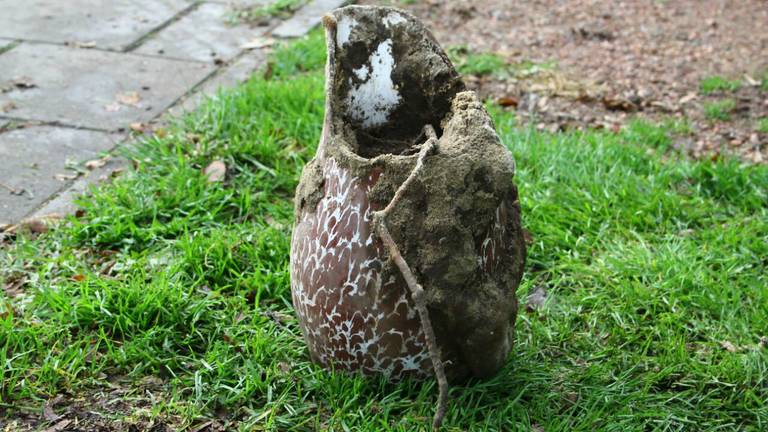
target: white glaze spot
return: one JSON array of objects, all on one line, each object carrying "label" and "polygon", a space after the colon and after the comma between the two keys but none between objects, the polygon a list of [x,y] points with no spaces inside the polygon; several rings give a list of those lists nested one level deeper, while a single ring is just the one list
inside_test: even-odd
[{"label": "white glaze spot", "polygon": [[338,22],[337,27],[336,42],[338,46],[342,46],[349,41],[352,30],[358,23],[355,19],[348,16],[342,16]]},{"label": "white glaze spot", "polygon": [[365,81],[368,77],[369,71],[370,71],[367,65],[362,65],[360,68],[352,70],[358,78],[359,79],[363,81]]},{"label": "white glaze spot", "polygon": [[[366,71],[367,81],[355,87],[350,81],[352,87],[347,99],[348,113],[352,119],[362,122],[363,127],[368,128],[387,123],[389,115],[400,102],[401,96],[395,87],[391,77],[395,62],[392,52],[392,40],[388,39],[378,45],[377,49],[371,54],[369,60],[372,70],[369,75]],[[359,77],[362,75],[355,70],[355,74]]]},{"label": "white glaze spot", "polygon": [[396,12],[391,12],[382,20],[387,28],[391,28],[392,26],[406,22],[406,19],[400,14]]}]

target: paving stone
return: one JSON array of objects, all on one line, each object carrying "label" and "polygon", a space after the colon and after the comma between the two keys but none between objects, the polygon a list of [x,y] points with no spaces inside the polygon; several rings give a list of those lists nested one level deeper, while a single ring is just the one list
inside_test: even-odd
[{"label": "paving stone", "polygon": [[315,0],[302,7],[289,19],[278,26],[272,33],[273,36],[285,38],[298,37],[302,36],[306,34],[321,21],[323,15],[329,11],[345,5],[350,0]]},{"label": "paving stone", "polygon": [[[0,133],[0,160],[4,161],[0,167],[0,223],[9,223],[16,222],[49,198],[54,193],[66,186],[66,180],[57,179],[56,174],[70,175],[74,172],[65,169],[68,162],[82,162],[97,157],[100,152],[109,151],[121,137],[102,132],[47,126],[34,126]],[[8,188],[15,190],[17,194],[12,193]]]},{"label": "paving stone", "polygon": [[212,2],[229,5],[234,8],[251,7],[256,7],[265,6],[272,3],[274,3],[278,0],[211,0]]},{"label": "paving stone", "polygon": [[220,70],[217,74],[206,81],[192,94],[187,97],[180,103],[169,110],[171,115],[179,115],[194,109],[207,97],[212,97],[222,88],[232,87],[248,80],[259,68],[265,64],[267,55],[265,51],[261,49],[255,49],[244,54],[230,65]]},{"label": "paving stone", "polygon": [[0,56],[0,86],[5,86],[20,78],[31,84],[33,88],[17,88],[0,94],[0,107],[11,100],[16,107],[6,115],[10,117],[110,130],[128,126],[131,122],[148,121],[168,107],[214,70],[212,65],[182,61],[59,46],[25,43]]},{"label": "paving stone", "polygon": [[205,3],[147,40],[134,52],[155,55],[160,55],[173,58],[206,62],[225,61],[235,57],[241,50],[241,46],[252,39],[265,33],[264,29],[253,28],[243,25],[232,25],[227,23],[228,15],[232,12],[232,8],[223,4]]},{"label": "paving stone", "polygon": [[91,186],[106,181],[110,180],[117,170],[124,170],[128,169],[129,163],[127,160],[119,158],[112,158],[107,160],[104,166],[97,168],[78,178],[69,186],[59,192],[30,215],[31,219],[40,219],[54,215],[63,216],[74,214],[78,208],[74,201],[79,197],[86,194]]},{"label": "paving stone", "polygon": [[121,50],[173,17],[193,3],[189,0],[25,0],[0,0],[0,37],[62,43],[66,42],[77,43],[94,42],[97,47]]}]

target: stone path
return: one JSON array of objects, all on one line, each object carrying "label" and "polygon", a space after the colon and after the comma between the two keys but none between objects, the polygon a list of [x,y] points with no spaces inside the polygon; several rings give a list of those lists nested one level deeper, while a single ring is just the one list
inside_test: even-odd
[{"label": "stone path", "polygon": [[344,4],[345,0],[311,0],[284,22],[274,19],[266,26],[232,24],[235,8],[263,4],[272,0],[206,1],[178,0],[0,0],[0,218],[0,227],[26,218],[68,213],[74,209],[72,199],[87,189],[88,184],[107,174],[120,163],[114,160],[92,171],[68,169],[98,158],[129,140],[129,124],[154,122],[170,111],[173,115],[194,108],[205,96],[246,79],[264,63],[264,49],[247,50],[243,46],[255,39],[301,37],[318,24],[323,13]]}]

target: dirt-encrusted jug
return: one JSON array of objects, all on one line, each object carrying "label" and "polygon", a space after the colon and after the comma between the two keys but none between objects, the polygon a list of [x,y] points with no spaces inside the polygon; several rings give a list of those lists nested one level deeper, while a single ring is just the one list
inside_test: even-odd
[{"label": "dirt-encrusted jug", "polygon": [[[328,56],[326,71],[326,111],[321,139],[315,158],[305,166],[295,197],[295,220],[291,250],[291,296],[312,360],[326,367],[387,376],[394,380],[407,375],[425,376],[434,373],[428,342],[416,299],[425,306],[447,378],[492,375],[503,366],[512,347],[517,306],[516,290],[523,272],[525,252],[517,190],[513,180],[515,164],[510,152],[502,143],[486,110],[473,91],[466,91],[460,77],[430,32],[415,17],[395,8],[352,6],[335,10],[324,18]],[[415,286],[424,292],[414,299]],[[377,230],[377,211],[383,225]]]}]

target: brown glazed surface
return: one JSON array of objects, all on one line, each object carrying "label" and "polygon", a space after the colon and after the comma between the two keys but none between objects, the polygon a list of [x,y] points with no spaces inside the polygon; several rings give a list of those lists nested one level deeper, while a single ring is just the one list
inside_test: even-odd
[{"label": "brown glazed surface", "polygon": [[361,370],[366,373],[382,373],[395,379],[409,372],[424,374],[432,370],[419,318],[412,307],[407,288],[400,279],[382,281],[382,258],[384,250],[380,240],[374,235],[370,214],[376,209],[367,198],[372,186],[378,181],[380,173],[377,169],[365,178],[355,178],[329,157],[323,167],[325,181],[323,198],[318,202],[316,212],[306,212],[295,230],[292,248],[291,276],[293,300],[312,359],[324,366],[352,371]]}]

